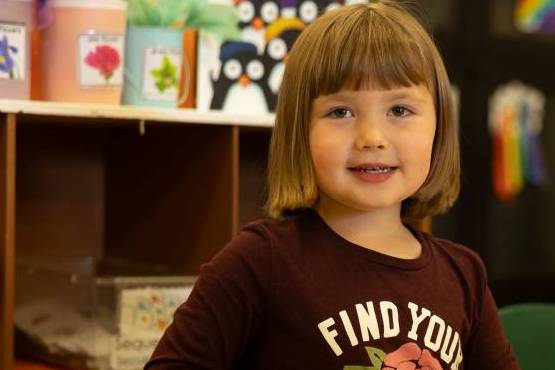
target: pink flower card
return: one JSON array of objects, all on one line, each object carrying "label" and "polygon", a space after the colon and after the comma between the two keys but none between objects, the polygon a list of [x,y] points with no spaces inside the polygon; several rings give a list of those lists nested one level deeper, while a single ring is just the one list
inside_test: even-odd
[{"label": "pink flower card", "polygon": [[123,72],[124,36],[116,34],[106,34],[92,33],[90,34],[81,34],[78,38],[78,56],[79,60],[78,67],[79,85],[82,87],[94,87],[122,85],[123,81]]}]

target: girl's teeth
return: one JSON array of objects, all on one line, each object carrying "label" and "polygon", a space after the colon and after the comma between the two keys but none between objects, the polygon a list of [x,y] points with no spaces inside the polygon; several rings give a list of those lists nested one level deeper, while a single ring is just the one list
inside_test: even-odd
[{"label": "girl's teeth", "polygon": [[392,169],[389,167],[385,168],[363,168],[357,169],[361,172],[370,173],[386,173],[391,171]]}]

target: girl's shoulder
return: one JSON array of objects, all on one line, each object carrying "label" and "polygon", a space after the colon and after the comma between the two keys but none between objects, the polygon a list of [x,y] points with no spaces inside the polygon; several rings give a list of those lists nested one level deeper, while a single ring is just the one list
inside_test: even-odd
[{"label": "girl's shoulder", "polygon": [[262,217],[246,222],[222,250],[232,250],[245,252],[254,250],[267,249],[273,245],[278,244],[280,240],[289,240],[294,239],[299,232],[300,226],[302,222],[302,215],[294,215],[277,219],[268,217]]},{"label": "girl's shoulder", "polygon": [[313,211],[309,209],[305,210],[300,210],[294,213],[289,214],[279,218],[262,217],[246,223],[240,230],[239,235],[242,233],[254,233],[266,238],[278,239],[294,237],[298,236],[299,232],[310,227],[314,218]]},{"label": "girl's shoulder", "polygon": [[445,260],[470,274],[482,277],[486,277],[486,269],[483,261],[477,251],[466,245],[430,234],[423,232],[419,232],[422,239],[428,242],[434,254],[438,259]]},{"label": "girl's shoulder", "polygon": [[218,251],[212,259],[203,265],[203,270],[213,275],[230,276],[243,275],[246,270],[257,276],[259,281],[267,281],[269,272],[276,261],[276,256],[287,254],[291,255],[298,249],[294,246],[299,244],[298,240],[303,219],[302,214],[278,219],[266,218],[259,218],[246,223],[232,239]]}]

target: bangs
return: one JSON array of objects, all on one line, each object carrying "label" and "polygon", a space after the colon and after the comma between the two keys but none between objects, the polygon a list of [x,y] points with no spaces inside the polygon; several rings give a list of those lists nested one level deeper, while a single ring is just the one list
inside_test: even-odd
[{"label": "bangs", "polygon": [[[426,41],[417,39],[418,35],[410,34],[408,30],[391,18],[386,18],[369,7],[362,6],[331,23],[316,47],[316,55],[321,58],[312,70],[313,76],[308,79],[315,82],[310,90],[312,98],[337,92],[342,88],[346,88],[355,90],[373,88],[389,89],[414,85],[424,84],[433,95],[435,92],[434,73],[430,57],[424,56],[422,44]],[[368,16],[360,16],[360,12],[369,12]]]}]

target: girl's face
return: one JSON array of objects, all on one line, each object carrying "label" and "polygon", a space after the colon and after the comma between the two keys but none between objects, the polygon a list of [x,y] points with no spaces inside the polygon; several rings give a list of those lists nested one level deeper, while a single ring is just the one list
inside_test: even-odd
[{"label": "girl's face", "polygon": [[433,98],[425,86],[421,84],[387,90],[378,89],[360,90],[342,90],[333,94],[320,96],[314,100],[311,115],[309,142],[319,194],[319,206],[335,208],[339,207],[364,212],[387,209],[400,210],[401,202],[411,196],[421,187],[429,172],[436,125],[436,115]]}]

